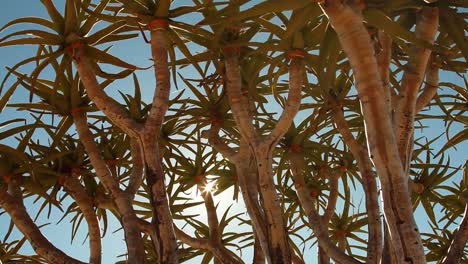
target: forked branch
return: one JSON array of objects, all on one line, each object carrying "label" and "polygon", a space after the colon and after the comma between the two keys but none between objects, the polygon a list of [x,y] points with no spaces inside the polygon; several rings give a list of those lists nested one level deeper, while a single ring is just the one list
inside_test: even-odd
[{"label": "forked branch", "polygon": [[124,230],[129,257],[129,263],[144,263],[145,259],[144,253],[144,249],[139,228],[138,227],[137,219],[132,204],[131,196],[119,189],[119,186],[117,182],[113,177],[99,150],[92,134],[88,126],[86,115],[80,112],[81,113],[74,113],[73,118],[81,141],[84,146],[98,177],[112,197],[121,216],[120,219]]}]

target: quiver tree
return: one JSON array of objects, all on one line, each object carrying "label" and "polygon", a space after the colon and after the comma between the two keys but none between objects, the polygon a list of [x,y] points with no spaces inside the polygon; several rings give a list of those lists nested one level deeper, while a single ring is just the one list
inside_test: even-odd
[{"label": "quiver tree", "polygon": [[[174,1],[134,1],[120,0],[92,1],[66,0],[63,12],[51,0],[42,0],[49,18],[18,18],[1,27],[0,46],[34,45],[38,49],[34,55],[6,68],[0,104],[9,126],[0,133],[0,207],[9,215],[10,227],[1,243],[0,260],[5,261],[64,263],[82,263],[50,242],[35,220],[55,210],[63,210],[63,219],[72,215],[72,240],[76,237],[81,222],[86,222],[90,263],[102,263],[102,236],[107,233],[108,221],[116,221],[122,228],[126,246],[125,258],[128,263],[175,263],[187,261],[226,263],[309,263],[311,251],[319,263],[424,263],[432,261],[455,263],[466,261],[467,219],[467,174],[460,161],[448,158],[452,148],[466,140],[466,90],[455,80],[439,82],[449,73],[465,73],[467,54],[464,33],[464,15],[453,8],[463,7],[463,3],[407,1],[298,1],[191,1],[182,6]],[[118,47],[127,41],[143,45],[150,59],[135,66],[112,54],[110,43]],[[416,129],[425,127],[427,121],[446,123],[446,137],[424,136]],[[30,216],[28,196],[41,201],[36,218]],[[24,119],[7,117],[8,108],[16,108],[30,114]],[[19,250],[27,239],[37,255],[28,257]],[[9,239],[15,225],[25,238],[15,242]],[[154,84],[141,77],[151,70],[154,76]],[[429,227],[420,228],[425,221],[414,215],[427,215]],[[25,73],[24,67],[32,64],[33,70]],[[35,25],[14,31],[15,26]],[[120,95],[111,90],[117,87]]]}]

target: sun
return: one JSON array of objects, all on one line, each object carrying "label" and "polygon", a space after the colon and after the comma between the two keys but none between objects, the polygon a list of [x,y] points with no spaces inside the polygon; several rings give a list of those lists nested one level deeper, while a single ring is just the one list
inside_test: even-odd
[{"label": "sun", "polygon": [[202,187],[202,191],[206,193],[211,192],[215,189],[215,182],[213,181],[209,181]]}]

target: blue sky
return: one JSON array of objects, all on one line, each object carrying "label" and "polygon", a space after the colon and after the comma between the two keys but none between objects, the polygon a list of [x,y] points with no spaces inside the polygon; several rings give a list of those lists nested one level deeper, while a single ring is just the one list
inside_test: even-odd
[{"label": "blue sky", "polygon": [[[51,242],[72,256],[86,261],[88,257],[87,240],[83,243],[86,231],[86,225],[82,225],[80,234],[72,245],[70,242],[69,217],[64,220],[59,225],[55,225],[62,215],[58,210],[53,210],[50,219],[39,218],[38,225],[52,223],[42,229]],[[23,0],[2,0],[2,7],[0,11],[0,26],[13,19],[24,16],[32,16],[47,17],[46,13],[39,1]],[[134,40],[123,42],[111,50],[114,55],[124,57],[128,62],[138,65],[145,66],[149,64],[150,52],[149,47],[141,38],[139,42]],[[115,261],[117,256],[125,252],[122,233],[119,229],[118,221],[111,221],[108,234],[103,240],[103,263],[109,263]],[[35,50],[28,46],[22,47],[12,47],[0,48],[0,81],[6,74],[5,66],[14,64],[20,60],[34,54]],[[145,98],[151,98],[154,87],[154,77],[152,71],[144,71],[139,74]],[[430,123],[430,129],[416,130],[416,137],[423,136],[431,138],[444,132],[445,128],[443,122]],[[462,165],[466,159],[467,155],[463,150],[468,146],[466,142],[459,147],[458,151],[451,149],[450,155],[455,164]],[[0,114],[0,123],[12,118],[20,117],[24,114],[8,108]],[[454,82],[464,87],[463,80],[454,74],[444,73],[441,77],[441,81]],[[120,81],[115,84],[120,87],[126,87],[122,90],[128,93],[133,93],[133,83],[130,79],[125,81]],[[0,216],[0,238],[5,233],[9,222],[7,216]],[[418,209],[416,217],[423,230],[428,228],[425,220],[427,216]],[[33,217],[38,205],[33,203],[29,198],[26,203]],[[186,68],[179,71],[185,77],[192,75],[190,69]],[[464,128],[459,126],[453,128],[451,135]],[[235,211],[242,211],[242,204],[235,204]],[[112,95],[119,97],[116,89],[107,91]],[[221,203],[219,214],[223,213],[227,206]],[[224,197],[216,197],[217,201],[231,198],[229,194]],[[23,67],[23,72],[31,71],[32,66]],[[311,258],[315,253],[315,248],[308,253]],[[14,237],[20,238],[21,234],[15,232]],[[30,252],[30,246],[25,246],[26,252]],[[248,251],[245,256],[246,261],[250,256]],[[178,86],[183,89],[181,81]],[[19,98],[26,94],[19,94]],[[190,17],[186,19],[196,19]],[[0,36],[6,34],[2,32]],[[18,30],[20,27],[13,28]],[[54,1],[58,3],[63,1]]]}]

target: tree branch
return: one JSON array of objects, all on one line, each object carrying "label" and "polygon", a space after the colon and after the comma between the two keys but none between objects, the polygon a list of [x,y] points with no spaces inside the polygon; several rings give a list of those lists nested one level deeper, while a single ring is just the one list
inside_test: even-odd
[{"label": "tree branch", "polygon": [[205,191],[202,185],[203,184],[197,184],[198,190],[199,190],[204,201],[205,206],[207,214],[207,218],[209,230],[210,242],[211,243],[215,245],[221,243],[221,234],[218,229],[219,225],[218,216],[217,218],[216,208],[213,201],[213,198],[210,192]]},{"label": "tree branch", "polygon": [[342,173],[343,172],[339,172],[338,173],[334,173],[334,174],[329,176],[329,183],[330,193],[328,199],[327,206],[325,209],[324,213],[321,217],[324,223],[328,223],[333,215],[334,214],[338,196],[338,180]]},{"label": "tree branch", "polygon": [[147,185],[149,186],[153,217],[152,224],[156,226],[156,234],[158,238],[159,244],[154,246],[159,246],[159,261],[162,263],[178,263],[176,236],[173,227],[173,220],[170,208],[168,196],[165,183],[165,175],[162,162],[159,140],[162,125],[169,105],[170,87],[170,76],[167,50],[169,43],[167,36],[168,22],[167,18],[156,18],[148,25],[151,30],[151,44],[152,58],[154,62],[154,69],[156,81],[156,86],[152,106],[144,126],[144,131],[139,136],[143,153]]},{"label": "tree branch", "polygon": [[99,225],[99,221],[93,207],[93,199],[87,194],[85,189],[77,179],[70,177],[66,177],[64,182],[64,186],[69,194],[71,194],[76,203],[82,212],[86,220],[88,226],[90,249],[90,263],[95,264],[101,263],[101,256],[102,252],[100,227]]},{"label": "tree branch", "polygon": [[312,229],[318,240],[321,248],[325,251],[325,253],[336,261],[343,263],[358,264],[360,262],[349,256],[337,248],[335,244],[330,239],[327,226],[323,224],[321,217],[314,207],[314,203],[309,195],[309,192],[304,178],[303,171],[304,166],[302,157],[295,155],[290,158],[291,166],[291,173],[293,177],[295,186],[299,200],[304,210],[308,217],[309,225]]},{"label": "tree branch", "polygon": [[357,141],[352,134],[350,129],[345,119],[343,111],[340,109],[336,109],[333,113],[333,118],[336,125],[337,129],[342,136],[344,141],[357,161],[358,168],[361,176],[365,194],[366,204],[366,208],[368,216],[369,233],[368,237],[368,241],[372,241],[367,248],[367,259],[366,263],[379,263],[381,258],[383,248],[382,241],[382,222],[380,216],[378,197],[378,191],[374,173],[372,169],[372,164],[367,152]]},{"label": "tree branch", "polygon": [[99,149],[94,141],[94,137],[89,129],[86,116],[84,113],[73,113],[73,117],[80,139],[86,150],[97,175],[104,186],[110,193],[111,196],[116,205],[118,210],[121,215],[121,220],[125,235],[129,258],[129,263],[144,263],[145,259],[143,243],[142,243],[140,231],[137,224],[137,218],[133,209],[132,204],[131,196],[120,190],[117,181],[112,176],[110,171],[102,157]]},{"label": "tree branch", "polygon": [[[431,50],[425,47],[413,46],[403,75],[397,108],[394,121],[395,132],[398,148],[400,158],[405,170],[408,170],[412,149],[411,139],[414,131],[414,118],[417,112],[415,110],[418,92],[421,85],[431,52]],[[438,7],[425,7],[416,15],[416,36],[421,39],[433,44],[438,26]]]},{"label": "tree branch", "polygon": [[285,107],[282,114],[275,127],[269,136],[268,135],[269,140],[267,144],[275,146],[278,142],[284,135],[289,129],[300,107],[302,86],[304,81],[304,66],[302,57],[292,57],[289,67],[289,92]]},{"label": "tree branch", "polygon": [[152,57],[154,64],[154,69],[156,81],[156,86],[152,106],[145,124],[145,133],[149,133],[151,137],[155,138],[159,136],[160,130],[168,108],[170,92],[170,76],[168,60],[167,48],[169,44],[168,42],[166,28],[158,28],[151,31],[151,45]]},{"label": "tree branch", "polygon": [[238,179],[245,205],[252,222],[253,230],[255,234],[255,239],[259,244],[264,254],[257,253],[258,257],[269,261],[269,248],[267,230],[267,223],[263,209],[260,205],[258,191],[258,172],[247,142],[241,138],[240,143],[240,148],[238,154],[238,159],[235,164],[238,175]]},{"label": "tree branch", "polygon": [[455,234],[446,257],[443,259],[442,264],[454,264],[461,263],[460,261],[464,254],[464,250],[468,239],[468,202],[465,206],[464,215],[458,229]]},{"label": "tree branch", "polygon": [[125,192],[129,193],[133,198],[141,186],[143,180],[143,170],[144,166],[143,164],[142,149],[139,143],[136,139],[130,138],[130,151],[132,159],[132,164],[133,164],[128,185]]},{"label": "tree branch", "polygon": [[84,263],[69,256],[57,248],[44,237],[40,230],[28,214],[26,209],[22,203],[14,197],[9,194],[4,189],[0,188],[0,205],[9,215],[15,225],[28,240],[36,253],[44,258],[51,263],[64,264],[82,264]]},{"label": "tree branch", "polygon": [[[212,245],[208,239],[199,238],[195,238],[190,236],[176,226],[173,226],[178,239],[184,243],[194,248],[199,249],[210,251],[217,259],[222,261],[222,263],[231,264],[238,264],[242,263],[233,253],[223,247],[221,248],[217,245]],[[152,227],[149,223],[144,224]]]},{"label": "tree branch", "polygon": [[[202,136],[208,139],[208,141],[213,148],[220,153],[228,160],[231,162],[236,163],[237,157],[238,156],[236,152],[223,141],[219,136],[219,134],[220,126],[214,125],[212,125],[208,131],[203,131]],[[203,132],[207,132],[208,134],[204,133]]]},{"label": "tree branch", "polygon": [[392,38],[386,33],[380,30],[379,29],[378,35],[380,50],[379,49],[376,56],[377,58],[377,62],[379,69],[379,73],[381,77],[383,86],[385,90],[384,93],[386,103],[387,101],[387,106],[389,107],[388,111],[391,112],[392,104],[393,103],[392,98],[396,96],[394,89],[390,85],[390,64],[392,56]]},{"label": "tree branch", "polygon": [[184,243],[194,248],[199,249],[210,250],[211,246],[210,247],[208,239],[196,238],[194,238],[188,235],[183,231],[177,227],[175,225],[174,229],[178,239],[182,241]]},{"label": "tree branch", "polygon": [[437,93],[437,92],[439,85],[439,69],[435,64],[430,61],[429,60],[428,66],[426,69],[425,83],[425,87],[424,87],[422,92],[417,99],[415,110],[415,113],[419,113],[422,109],[428,105],[432,99]]},{"label": "tree branch", "polygon": [[[265,259],[265,252],[267,252],[268,244],[266,236],[266,231],[265,226],[261,223],[265,223],[265,219],[258,203],[258,191],[256,191],[258,179],[256,170],[251,172],[249,163],[253,160],[248,145],[242,137],[240,140],[240,148],[238,152],[235,151],[224,142],[219,136],[218,132],[220,128],[219,126],[213,126],[207,131],[208,135],[205,133],[204,137],[208,137],[208,141],[214,149],[221,153],[226,158],[236,166],[236,170],[239,183],[246,208],[249,215],[251,217],[253,230],[255,234],[255,242],[257,246],[254,256],[254,260]],[[258,251],[258,249],[263,250],[267,250],[263,253]]]},{"label": "tree branch", "polygon": [[257,136],[255,129],[252,123],[252,119],[249,113],[249,108],[248,101],[245,103],[247,95],[243,95],[241,89],[242,81],[239,63],[239,56],[225,52],[226,83],[226,88],[232,112],[237,125],[238,125],[242,136],[251,144],[255,143]]},{"label": "tree branch", "polygon": [[424,250],[418,228],[414,219],[411,199],[409,194],[407,176],[401,162],[390,114],[388,112],[389,107],[384,99],[385,90],[383,86],[373,48],[368,31],[363,24],[362,15],[349,6],[343,4],[338,0],[327,0],[321,6],[337,34],[344,51],[347,55],[351,64],[365,122],[369,153],[377,169],[381,182],[385,216],[389,225],[395,248],[401,261],[413,261],[414,263],[425,262]]},{"label": "tree branch", "polygon": [[88,96],[105,115],[116,125],[129,135],[135,138],[137,137],[142,130],[144,128],[132,118],[130,116],[123,106],[122,106],[116,101],[105,93],[100,87],[97,81],[95,73],[84,48],[77,48],[75,51],[74,63],[78,71],[80,78],[86,89]]},{"label": "tree branch", "polygon": [[223,263],[242,263],[242,261],[234,254],[225,248],[225,247],[222,243],[222,235],[219,231],[219,223],[217,215],[216,210],[211,193],[204,190],[200,183],[197,186],[202,195],[207,213],[209,232],[209,243],[211,247],[211,250],[218,260],[219,260]]}]

